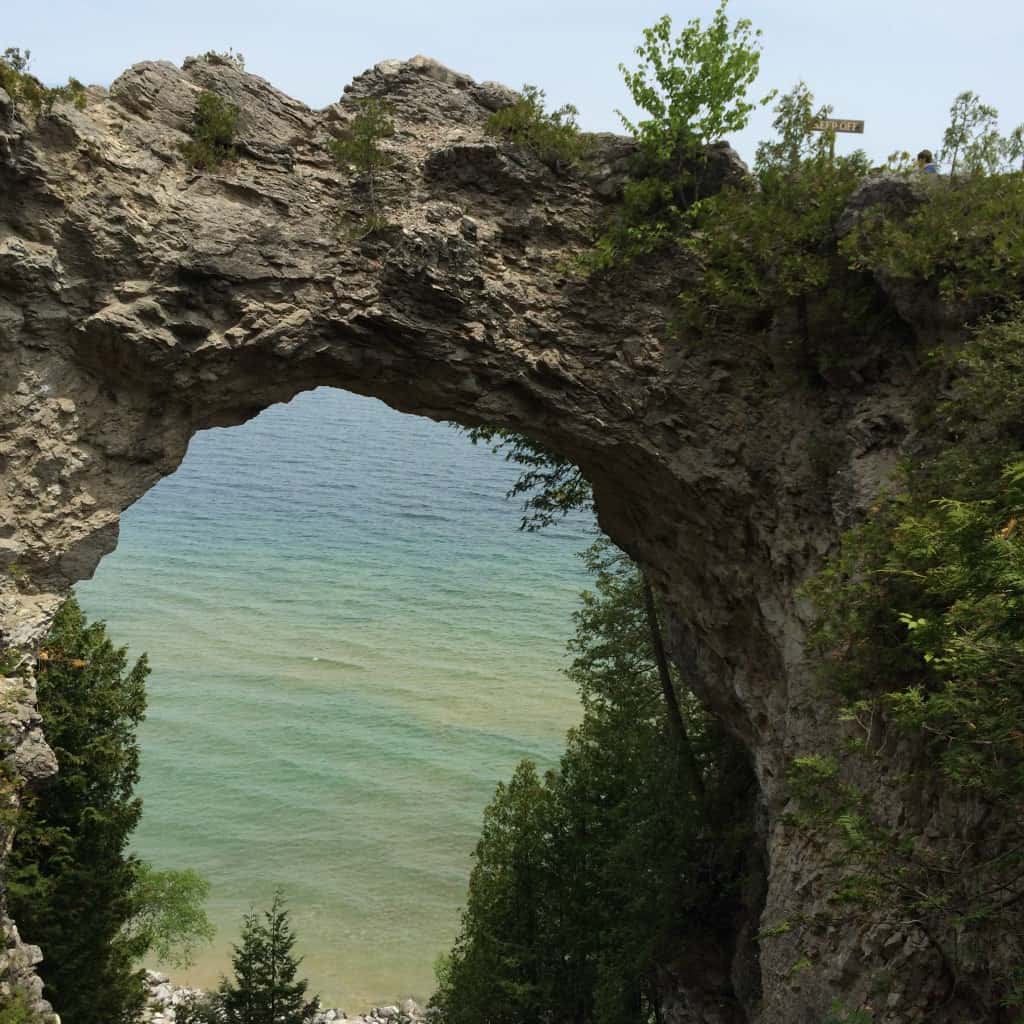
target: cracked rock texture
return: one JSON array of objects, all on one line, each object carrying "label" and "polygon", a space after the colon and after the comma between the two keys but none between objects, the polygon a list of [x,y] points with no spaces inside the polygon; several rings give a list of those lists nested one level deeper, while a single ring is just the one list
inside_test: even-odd
[{"label": "cracked rock texture", "polygon": [[[940,981],[934,955],[902,921],[875,921],[875,931],[796,928],[783,942],[755,946],[759,923],[812,915],[828,896],[826,854],[785,826],[786,768],[792,755],[834,746],[836,727],[813,684],[802,651],[808,612],[796,592],[887,478],[910,435],[915,374],[913,302],[903,296],[907,317],[883,344],[850,353],[841,374],[823,370],[796,344],[725,335],[713,343],[670,333],[674,296],[693,269],[660,260],[583,282],[564,275],[565,260],[588,246],[622,187],[631,148],[629,140],[601,135],[583,167],[557,172],[527,153],[485,135],[485,119],[515,96],[420,57],[381,63],[356,79],[337,104],[316,112],[221,59],[138,63],[105,90],[92,87],[83,112],[66,105],[35,121],[0,94],[0,635],[3,647],[31,653],[62,597],[115,546],[120,513],[178,465],[195,430],[236,424],[306,389],[326,384],[377,397],[401,411],[524,432],[576,461],[592,482],[603,529],[648,568],[669,614],[671,650],[695,688],[747,747],[759,781],[764,875],[733,943],[706,956],[714,971],[666,970],[666,1011],[673,1021],[820,1024],[835,998],[856,1006],[883,967],[899,979],[879,1021],[974,1021]],[[336,169],[324,147],[369,96],[391,105],[397,133],[384,144],[393,160],[376,189],[390,226],[361,240],[350,227],[365,211],[366,195],[358,176]],[[191,173],[178,152],[198,94],[205,88],[225,95],[243,111],[237,159],[210,173]],[[26,779],[44,777],[54,766],[35,719],[31,684],[16,678],[3,751]],[[37,955],[5,920],[0,975],[27,975]],[[742,170],[731,149],[715,147],[722,176]]]}]

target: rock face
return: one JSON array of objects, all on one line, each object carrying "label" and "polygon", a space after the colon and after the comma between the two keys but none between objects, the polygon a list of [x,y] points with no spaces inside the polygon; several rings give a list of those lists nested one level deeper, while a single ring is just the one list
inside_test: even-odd
[{"label": "rock face", "polygon": [[[770,351],[742,336],[703,340],[674,337],[667,328],[684,268],[655,262],[581,283],[563,275],[564,261],[590,243],[620,185],[629,143],[604,136],[584,167],[560,176],[529,155],[484,135],[484,120],[513,97],[502,86],[474,81],[425,58],[384,62],[354,80],[339,103],[315,112],[230,64],[212,60],[135,65],[106,90],[92,88],[84,112],[64,106],[32,123],[0,92],[0,635],[4,647],[31,650],[63,596],[115,546],[120,513],[179,465],[193,432],[238,423],[313,386],[330,385],[377,397],[401,411],[524,432],[577,462],[592,482],[602,527],[649,570],[669,614],[672,652],[697,691],[747,746],[760,783],[765,875],[732,944],[710,953],[716,989],[730,989],[732,1006],[701,993],[700,971],[672,971],[671,1020],[821,1022],[835,999],[857,1006],[883,968],[898,979],[881,1021],[974,1021],[940,977],[935,955],[898,919],[836,932],[806,924],[757,951],[758,921],[807,920],[827,901],[827,857],[785,825],[786,768],[792,755],[833,746],[837,727],[816,692],[802,650],[808,614],[796,591],[885,481],[908,437],[914,381],[912,324],[870,351],[852,352],[841,378],[820,375],[785,338]],[[360,218],[367,198],[357,177],[337,171],[324,147],[369,96],[388,101],[397,131],[384,145],[393,160],[376,189],[391,227],[361,240],[338,223]],[[238,159],[212,173],[190,173],[178,152],[196,98],[202,89],[214,89],[242,108]],[[37,775],[51,766],[28,700],[18,700],[16,764]],[[9,924],[0,969],[24,957]]]}]

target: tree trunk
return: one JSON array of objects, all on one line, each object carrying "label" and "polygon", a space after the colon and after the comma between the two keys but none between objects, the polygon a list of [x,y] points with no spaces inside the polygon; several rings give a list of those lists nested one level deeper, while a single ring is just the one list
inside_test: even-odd
[{"label": "tree trunk", "polygon": [[676,692],[672,681],[664,644],[653,591],[646,573],[641,569],[643,591],[648,625],[666,706],[670,728],[678,743],[681,758],[689,772],[694,789],[703,801],[705,794],[704,783],[690,743],[686,726]]}]

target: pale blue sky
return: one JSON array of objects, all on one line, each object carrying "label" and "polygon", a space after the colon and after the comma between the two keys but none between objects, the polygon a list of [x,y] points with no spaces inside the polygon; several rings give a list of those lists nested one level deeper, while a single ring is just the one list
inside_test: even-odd
[{"label": "pale blue sky", "polygon": [[[580,108],[582,126],[592,130],[618,130],[614,109],[629,101],[616,66],[630,60],[643,28],[668,12],[678,26],[693,16],[709,17],[715,0],[609,2],[605,0],[371,0],[291,0],[271,3],[266,0],[105,0],[2,0],[1,44],[31,48],[35,72],[50,83],[72,74],[90,83],[109,84],[128,64],[161,57],[179,62],[188,54],[231,47],[245,54],[248,69],[316,108],[332,102],[353,76],[381,59],[426,54],[478,79],[495,79],[516,87],[528,81],[545,89],[552,104],[573,102]],[[751,18],[765,33],[760,89],[786,88],[803,77],[821,100],[833,103],[837,116],[865,119],[867,135],[842,138],[840,150],[861,144],[878,160],[896,149],[938,148],[951,100],[968,87],[1000,110],[1004,131],[1024,120],[1024,4],[1019,0],[859,0],[855,3],[820,0],[731,0],[730,16]],[[757,140],[769,134],[770,114],[762,111],[734,144],[750,159]]]}]

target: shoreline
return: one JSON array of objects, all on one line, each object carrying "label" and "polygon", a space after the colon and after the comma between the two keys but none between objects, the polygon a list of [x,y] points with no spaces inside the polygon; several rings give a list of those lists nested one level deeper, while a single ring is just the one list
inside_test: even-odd
[{"label": "shoreline", "polygon": [[[147,969],[145,973],[148,992],[147,1005],[141,1018],[142,1024],[174,1024],[176,1008],[190,999],[207,994],[204,990],[175,984],[165,973]],[[341,1008],[321,1006],[313,1020],[313,1024],[333,1024],[337,1021],[345,1021],[351,1024],[419,1024],[427,1019],[424,1010],[413,998],[409,997],[399,1002],[372,1007],[361,1013],[349,1014]]]}]

